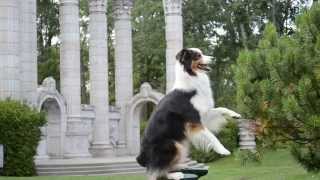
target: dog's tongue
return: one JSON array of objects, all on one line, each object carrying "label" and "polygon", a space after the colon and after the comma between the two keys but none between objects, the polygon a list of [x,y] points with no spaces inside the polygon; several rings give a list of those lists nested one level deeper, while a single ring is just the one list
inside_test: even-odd
[{"label": "dog's tongue", "polygon": [[199,64],[198,67],[199,68],[202,70],[206,71],[210,71],[210,69],[207,64]]}]

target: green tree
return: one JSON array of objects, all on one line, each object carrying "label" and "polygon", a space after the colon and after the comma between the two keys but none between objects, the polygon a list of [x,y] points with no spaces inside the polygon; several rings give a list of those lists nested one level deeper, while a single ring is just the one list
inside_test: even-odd
[{"label": "green tree", "polygon": [[133,28],[133,57],[134,69],[133,73],[134,81],[134,88],[136,93],[139,89],[140,85],[144,82],[150,82],[153,88],[157,89],[160,91],[165,92],[165,31],[164,26],[165,28],[164,14],[162,5],[162,1],[154,0],[145,1],[143,0],[136,0],[134,6],[132,14]]},{"label": "green tree", "polygon": [[215,97],[217,104],[230,107],[234,107],[236,103],[235,98],[236,90],[231,67],[235,62],[238,56],[239,51],[243,48],[252,49],[257,47],[257,43],[267,22],[275,22],[279,34],[287,34],[292,33],[293,29],[292,23],[297,13],[305,7],[306,1],[303,0],[294,2],[290,1],[260,0],[251,0],[233,1],[220,0],[216,1],[206,0],[201,1],[195,0],[185,0],[183,5],[184,27],[184,34],[185,46],[200,47],[206,53],[213,56],[212,72],[210,73]]},{"label": "green tree", "polygon": [[278,36],[275,26],[269,25],[266,28],[263,37],[256,50],[244,50],[240,54],[235,67],[237,87],[237,97],[238,109],[248,118],[255,119],[261,123],[260,134],[264,138],[262,142],[288,142],[291,144],[292,152],[296,158],[307,170],[314,171],[320,171],[320,111],[319,107],[320,103],[319,79],[317,79],[317,68],[320,64],[320,4],[315,4],[310,10],[305,12],[299,16],[296,22],[297,32],[289,36]]},{"label": "green tree", "polygon": [[54,77],[59,85],[60,76],[59,75],[59,43],[54,42],[54,39],[58,36],[60,31],[59,24],[59,6],[57,2],[52,0],[37,0],[37,37],[38,59],[38,80],[40,84],[43,80],[43,79],[49,76]]}]

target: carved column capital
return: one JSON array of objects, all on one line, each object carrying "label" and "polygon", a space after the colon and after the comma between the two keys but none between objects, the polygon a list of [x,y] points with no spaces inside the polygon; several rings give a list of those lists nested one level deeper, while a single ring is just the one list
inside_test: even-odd
[{"label": "carved column capital", "polygon": [[182,15],[182,0],[163,0],[163,4],[165,13],[165,15]]},{"label": "carved column capital", "polygon": [[114,7],[113,9],[115,18],[118,19],[124,18],[125,17],[130,18],[131,16],[131,10],[133,6],[133,0],[114,0],[113,3],[114,3]]},{"label": "carved column capital", "polygon": [[60,6],[79,6],[79,0],[60,0]]},{"label": "carved column capital", "polygon": [[104,0],[89,0],[89,8],[90,14],[93,13],[105,13],[106,11],[106,1]]}]

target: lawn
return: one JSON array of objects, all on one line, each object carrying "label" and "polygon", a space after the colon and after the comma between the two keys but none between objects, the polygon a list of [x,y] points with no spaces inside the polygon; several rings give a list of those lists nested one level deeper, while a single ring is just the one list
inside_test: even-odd
[{"label": "lawn", "polygon": [[[208,175],[202,178],[202,180],[320,180],[320,174],[314,174],[308,173],[294,161],[290,155],[290,153],[284,150],[277,151],[270,151],[263,156],[262,165],[250,164],[246,166],[241,166],[239,162],[232,156],[222,159],[214,163],[209,164],[210,167]],[[60,177],[24,177],[20,178],[14,177],[9,178],[5,177],[0,177],[0,180],[142,180],[147,178],[141,175],[124,175],[122,176],[105,176],[107,177],[82,176],[66,177],[68,176]]]}]

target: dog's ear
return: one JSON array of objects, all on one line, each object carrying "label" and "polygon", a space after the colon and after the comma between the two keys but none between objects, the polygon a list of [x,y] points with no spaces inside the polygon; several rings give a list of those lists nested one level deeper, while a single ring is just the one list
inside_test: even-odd
[{"label": "dog's ear", "polygon": [[187,51],[186,47],[185,49],[184,47],[182,50],[178,52],[176,56],[176,60],[182,61],[181,60],[184,56]]}]

